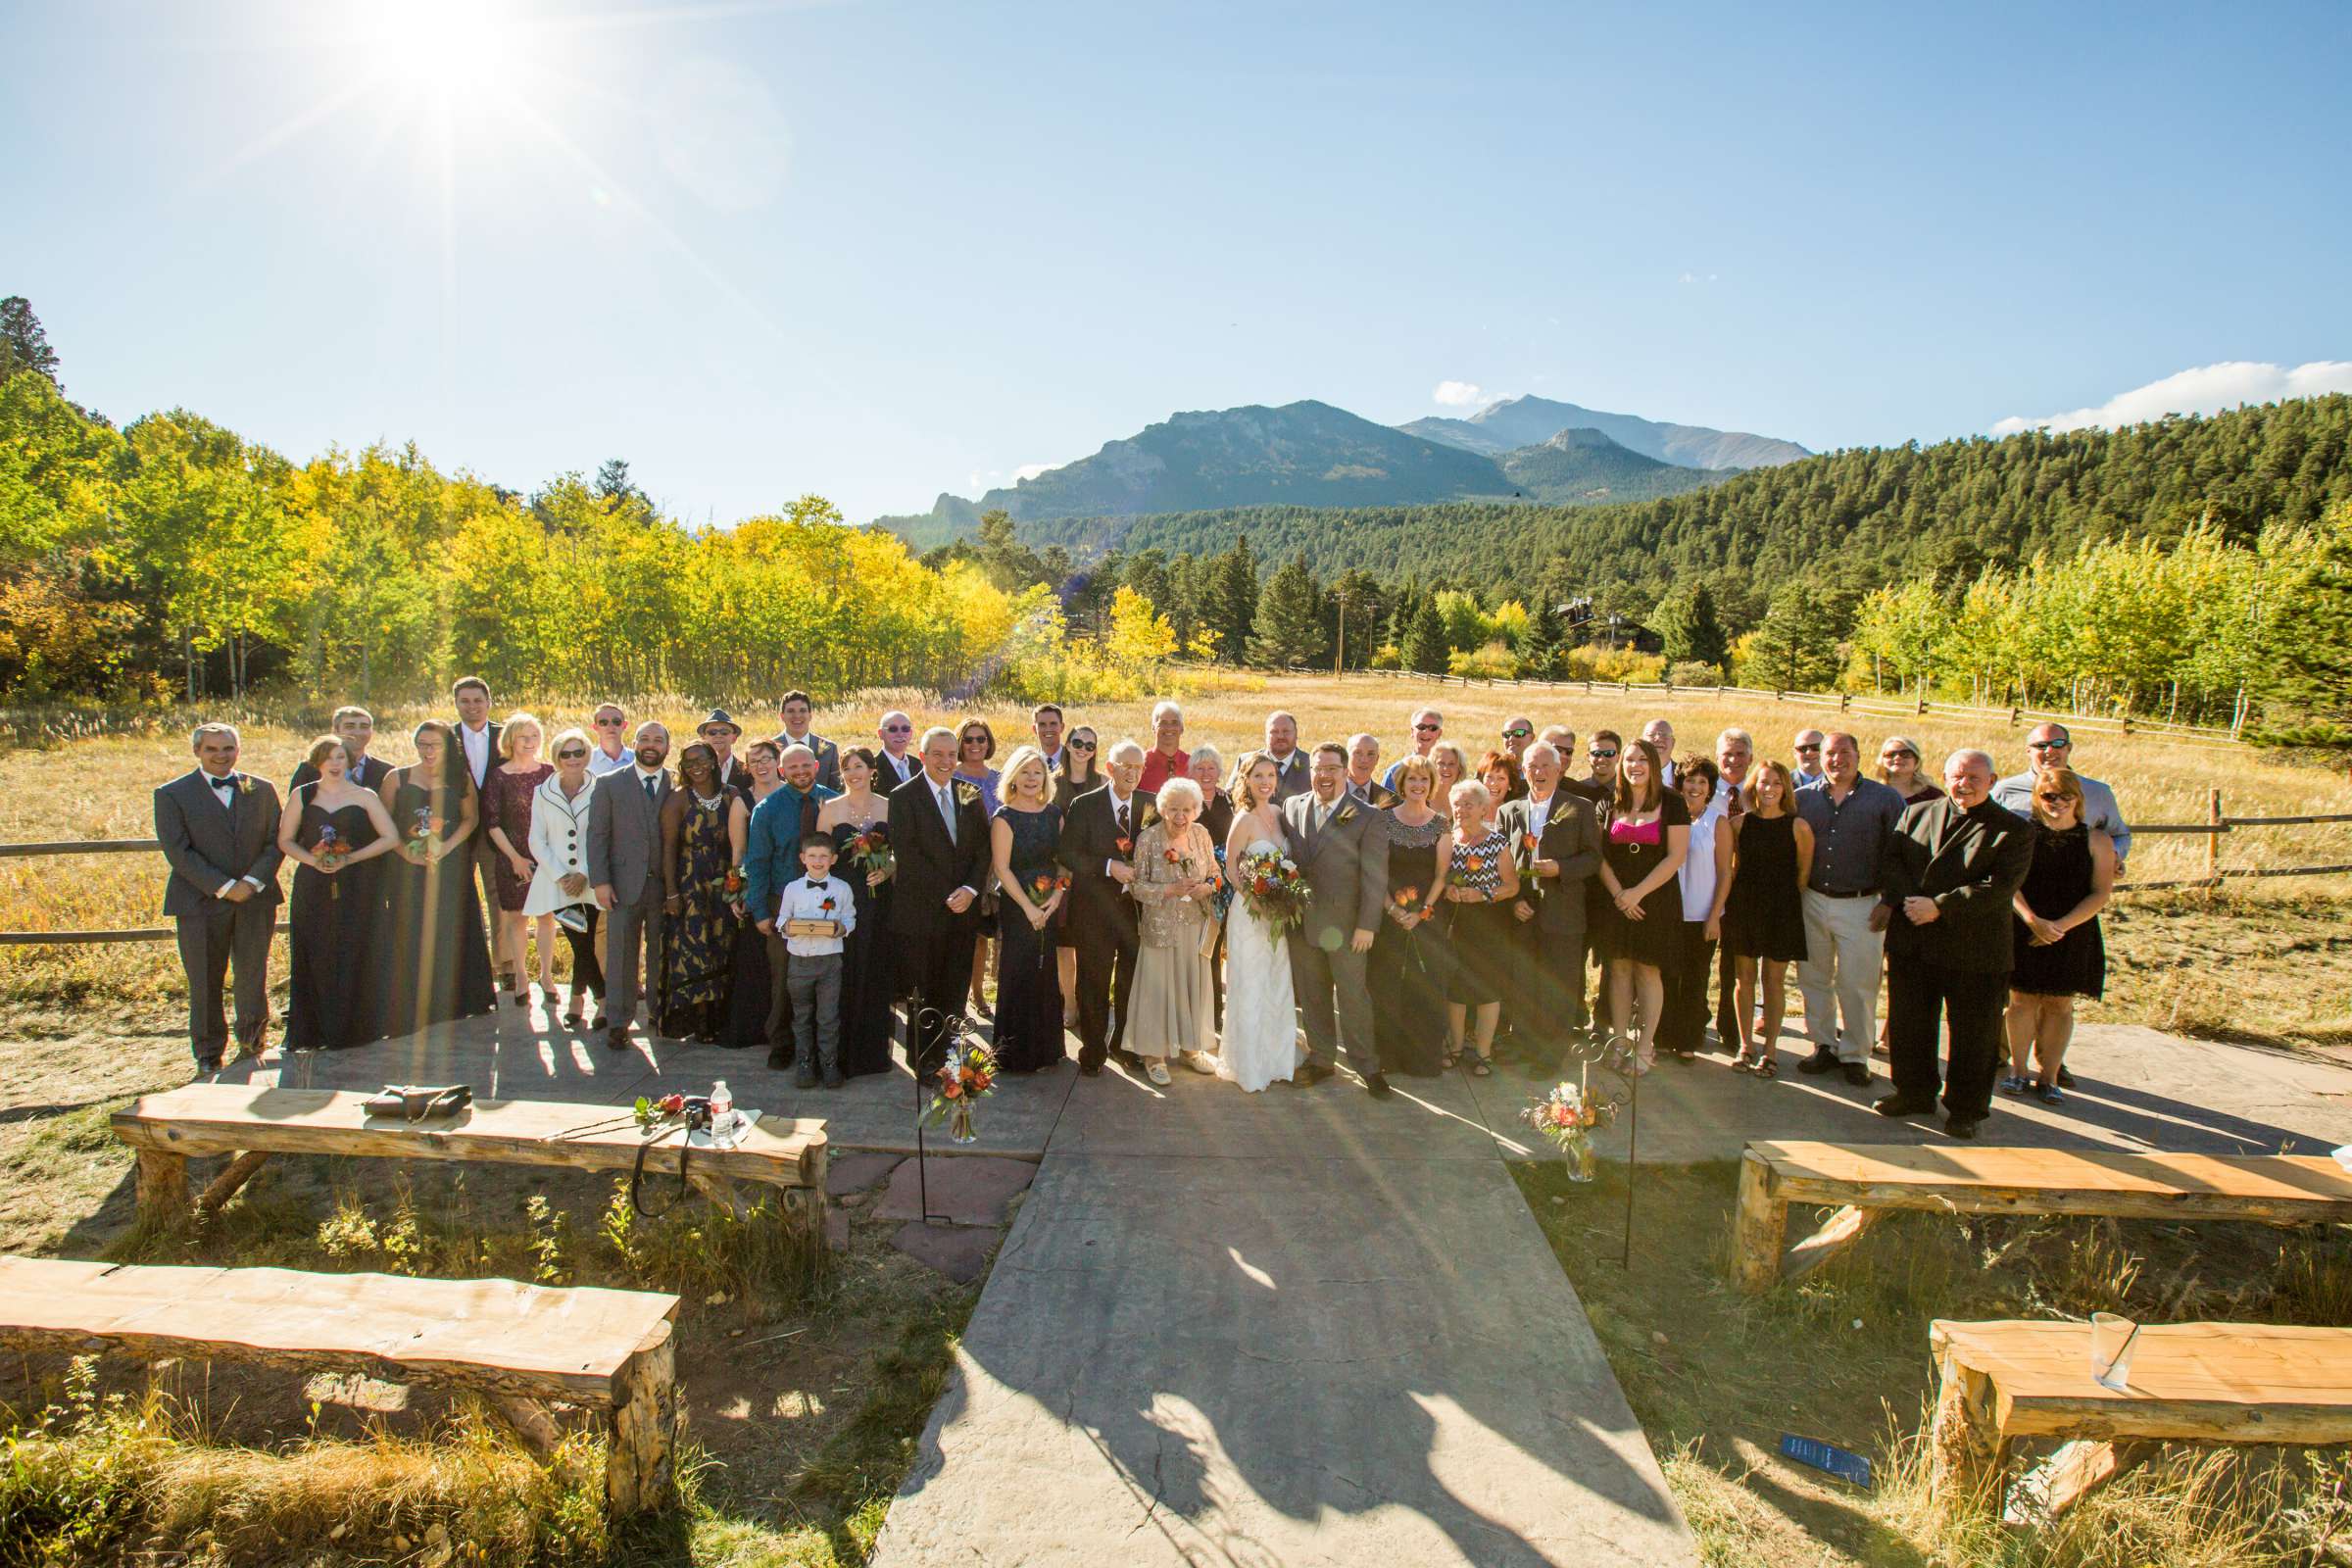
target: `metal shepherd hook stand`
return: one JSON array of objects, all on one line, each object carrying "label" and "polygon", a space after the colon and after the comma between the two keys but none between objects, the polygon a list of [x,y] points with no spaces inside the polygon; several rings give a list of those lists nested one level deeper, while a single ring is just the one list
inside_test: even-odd
[{"label": "metal shepherd hook stand", "polygon": [[1593,1029],[1572,1037],[1562,1063],[1573,1061],[1580,1067],[1580,1085],[1596,1102],[1625,1109],[1628,1118],[1629,1144],[1621,1267],[1630,1272],[1639,1138],[1639,1075],[1629,1070],[1634,1054],[1634,1044],[1610,1030]]},{"label": "metal shepherd hook stand", "polygon": [[961,1038],[968,1022],[960,1011],[944,1015],[935,1008],[923,1007],[909,1013],[909,1028],[906,1048],[914,1094],[915,1126],[918,1173],[918,1199],[922,1224],[952,1223],[952,1216],[935,1214],[929,1209],[927,1190],[927,1146],[925,1136],[927,1109],[924,1074],[913,1070],[920,1058],[918,1044],[928,1027],[939,1027],[941,1041],[952,1044]]}]

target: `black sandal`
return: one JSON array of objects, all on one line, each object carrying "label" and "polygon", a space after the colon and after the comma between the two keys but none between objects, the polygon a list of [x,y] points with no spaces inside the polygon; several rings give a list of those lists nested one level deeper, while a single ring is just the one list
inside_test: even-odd
[{"label": "black sandal", "polygon": [[1473,1056],[1469,1070],[1471,1076],[1482,1078],[1492,1076],[1492,1067],[1490,1058],[1483,1056]]}]

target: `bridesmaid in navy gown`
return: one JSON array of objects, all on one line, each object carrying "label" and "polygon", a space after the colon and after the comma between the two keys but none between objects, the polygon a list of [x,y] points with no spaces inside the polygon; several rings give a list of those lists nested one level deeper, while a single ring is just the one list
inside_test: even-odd
[{"label": "bridesmaid in navy gown", "polygon": [[441,720],[418,724],[413,740],[418,761],[390,773],[380,785],[399,843],[388,868],[384,938],[376,945],[384,959],[379,971],[385,1035],[398,1037],[428,1026],[493,1011],[495,1001],[490,959],[468,844],[479,823],[477,800],[453,730]]},{"label": "bridesmaid in navy gown", "polygon": [[838,761],[843,793],[822,805],[816,827],[834,840],[839,854],[833,875],[850,884],[856,901],[856,927],[846,939],[840,1004],[840,1054],[846,1077],[891,1070],[896,977],[889,929],[891,901],[895,887],[888,839],[888,800],[873,788],[879,761],[871,748],[843,748]]},{"label": "bridesmaid in navy gown", "polygon": [[344,1049],[375,1039],[381,1030],[372,1000],[380,896],[376,860],[397,844],[391,818],[377,793],[350,781],[343,743],[331,735],[314,742],[308,760],[317,777],[293,790],[281,817],[278,846],[297,866],[289,907],[290,975],[287,1045],[293,1051]]}]

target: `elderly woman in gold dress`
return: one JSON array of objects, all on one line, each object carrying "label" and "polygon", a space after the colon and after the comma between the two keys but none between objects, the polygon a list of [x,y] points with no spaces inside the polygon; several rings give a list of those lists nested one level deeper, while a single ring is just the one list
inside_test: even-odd
[{"label": "elderly woman in gold dress", "polygon": [[1215,1017],[1206,939],[1218,875],[1212,841],[1198,819],[1204,800],[1200,785],[1181,775],[1163,782],[1155,799],[1159,815],[1138,838],[1134,859],[1135,877],[1127,889],[1139,905],[1139,956],[1124,1047],[1145,1059],[1147,1077],[1162,1087],[1170,1082],[1167,1059],[1176,1055],[1200,1072],[1214,1075]]}]

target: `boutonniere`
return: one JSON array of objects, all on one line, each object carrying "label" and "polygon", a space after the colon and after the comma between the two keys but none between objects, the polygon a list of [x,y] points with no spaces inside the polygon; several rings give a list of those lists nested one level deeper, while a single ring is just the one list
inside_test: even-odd
[{"label": "boutonniere", "polygon": [[836,902],[831,896],[827,896],[820,902],[820,909],[829,916],[836,907]]},{"label": "boutonniere", "polygon": [[978,800],[979,796],[977,788],[969,784],[958,784],[956,788],[956,799],[960,805],[968,805]]},{"label": "boutonniere", "polygon": [[1335,822],[1344,823],[1352,820],[1356,813],[1354,807],[1350,804],[1344,805],[1335,817]]},{"label": "boutonniere", "polygon": [[1115,847],[1121,856],[1128,856],[1132,854],[1132,839],[1125,837],[1120,837],[1114,840]]},{"label": "boutonniere", "polygon": [[255,786],[252,776],[240,774],[237,779],[236,787],[239,794],[250,794]]}]

